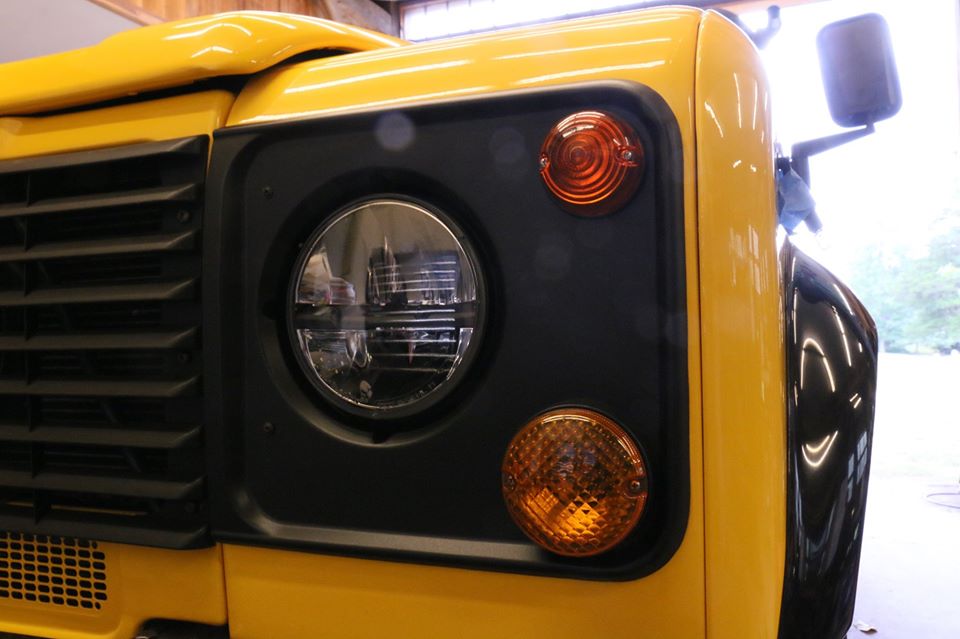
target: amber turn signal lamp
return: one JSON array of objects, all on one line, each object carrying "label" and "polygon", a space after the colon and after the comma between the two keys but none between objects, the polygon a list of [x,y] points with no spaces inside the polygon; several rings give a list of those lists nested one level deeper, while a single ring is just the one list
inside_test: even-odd
[{"label": "amber turn signal lamp", "polygon": [[640,183],[644,167],[644,150],[635,131],[627,124],[611,115],[596,111],[584,111],[573,114],[557,124],[548,135],[542,147],[540,157],[540,173],[549,191],[560,200],[561,206],[567,211],[581,216],[594,217],[610,214],[623,206],[635,193]]},{"label": "amber turn signal lamp", "polygon": [[559,555],[581,557],[596,555],[612,548],[624,540],[636,526],[644,510],[648,496],[646,468],[638,448],[629,435],[613,421],[595,412],[583,409],[562,409],[546,412],[524,426],[508,446],[502,469],[502,490],[511,517],[529,538],[543,548]]}]

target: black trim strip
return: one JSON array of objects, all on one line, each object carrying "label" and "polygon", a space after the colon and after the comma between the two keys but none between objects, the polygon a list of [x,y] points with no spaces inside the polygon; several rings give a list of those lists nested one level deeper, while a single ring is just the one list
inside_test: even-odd
[{"label": "black trim strip", "polygon": [[197,200],[200,190],[195,182],[179,185],[148,188],[123,192],[116,192],[41,200],[28,204],[19,203],[0,207],[0,218],[19,217],[64,212],[78,212],[161,203],[193,202]]},{"label": "black trim strip", "polygon": [[139,425],[122,425],[106,427],[74,426],[39,426],[32,428],[19,424],[0,423],[0,440],[24,442],[111,446],[118,446],[134,448],[148,448],[171,449],[184,447],[198,442],[201,428],[197,425],[172,430],[163,426],[147,427]]},{"label": "black trim strip", "polygon": [[97,540],[113,540],[122,539],[124,543],[134,543],[165,548],[201,548],[209,545],[205,524],[198,525],[187,522],[175,523],[168,518],[159,516],[98,513],[95,519],[84,511],[48,510],[40,522],[36,521],[30,509],[0,504],[0,529],[39,535],[72,536]]},{"label": "black trim strip", "polygon": [[198,331],[194,326],[183,330],[163,332],[137,333],[75,333],[59,335],[40,335],[27,337],[17,336],[0,336],[0,351],[84,350],[170,349],[195,347],[197,343]]},{"label": "black trim strip", "polygon": [[86,241],[46,243],[35,244],[25,249],[20,247],[0,247],[0,263],[33,261],[38,260],[125,254],[189,250],[195,248],[198,235],[196,229],[179,233]]},{"label": "black trim strip", "polygon": [[77,166],[99,164],[123,160],[136,159],[159,155],[201,155],[205,152],[208,139],[205,135],[164,141],[132,144],[114,147],[6,160],[0,164],[0,175],[64,168],[73,168]]},{"label": "black trim strip", "polygon": [[174,500],[195,498],[199,495],[203,484],[203,478],[181,481],[166,479],[150,479],[131,474],[124,474],[115,476],[43,471],[36,473],[27,471],[0,470],[0,485],[40,490],[68,491],[75,490],[78,485],[82,485],[85,492],[142,498]]},{"label": "black trim strip", "polygon": [[0,395],[55,396],[68,397],[72,396],[107,397],[171,398],[197,395],[199,388],[199,380],[195,377],[182,380],[131,381],[127,380],[74,380],[40,379],[27,382],[19,380],[0,380]]},{"label": "black trim strip", "polygon": [[142,284],[111,286],[85,287],[35,290],[25,294],[18,292],[0,292],[0,306],[12,307],[42,305],[93,303],[139,301],[162,301],[192,298],[195,292],[196,278],[168,283]]}]

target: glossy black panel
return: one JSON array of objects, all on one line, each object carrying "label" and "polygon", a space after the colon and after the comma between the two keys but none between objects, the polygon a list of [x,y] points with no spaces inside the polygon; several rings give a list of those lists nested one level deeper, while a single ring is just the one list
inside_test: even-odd
[{"label": "glossy black panel", "polygon": [[787,556],[779,635],[780,639],[838,639],[843,637],[852,620],[863,531],[872,438],[877,372],[877,334],[874,322],[859,300],[831,273],[787,242],[780,256],[785,280],[788,404]]}]

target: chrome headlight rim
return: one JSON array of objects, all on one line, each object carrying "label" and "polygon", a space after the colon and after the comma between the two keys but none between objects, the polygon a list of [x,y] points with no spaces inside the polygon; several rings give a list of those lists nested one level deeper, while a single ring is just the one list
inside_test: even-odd
[{"label": "chrome headlight rim", "polygon": [[[377,422],[386,421],[394,422],[421,415],[446,402],[449,397],[461,389],[464,378],[474,372],[476,362],[485,342],[489,300],[487,282],[480,258],[472,240],[456,220],[439,207],[419,198],[393,193],[380,193],[355,199],[337,208],[310,231],[298,251],[293,267],[289,272],[289,284],[284,300],[284,313],[289,345],[302,377],[309,389],[315,391],[310,399],[341,414]],[[378,203],[399,205],[411,208],[437,222],[455,241],[458,247],[466,257],[476,290],[476,319],[467,348],[446,377],[427,392],[402,405],[383,407],[375,407],[350,400],[328,385],[306,360],[294,321],[298,288],[308,261],[327,232],[339,222],[367,206]],[[407,427],[401,424],[396,426],[396,433],[426,426],[422,423]],[[362,423],[354,424],[362,430],[367,430]]]}]

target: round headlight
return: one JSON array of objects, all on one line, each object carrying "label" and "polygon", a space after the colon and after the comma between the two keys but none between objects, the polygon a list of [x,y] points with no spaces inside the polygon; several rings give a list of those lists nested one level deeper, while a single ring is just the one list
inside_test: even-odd
[{"label": "round headlight", "polygon": [[305,244],[292,277],[290,322],[295,352],[310,381],[323,394],[345,410],[367,416],[403,416],[426,407],[447,393],[466,369],[476,349],[481,321],[481,284],[479,272],[464,237],[450,221],[420,205],[403,200],[379,199],[352,205],[317,230]]}]

